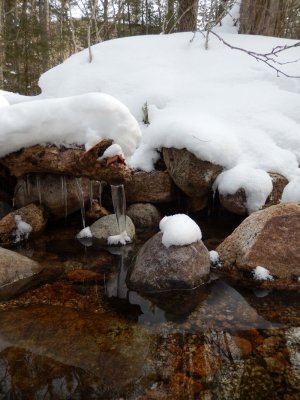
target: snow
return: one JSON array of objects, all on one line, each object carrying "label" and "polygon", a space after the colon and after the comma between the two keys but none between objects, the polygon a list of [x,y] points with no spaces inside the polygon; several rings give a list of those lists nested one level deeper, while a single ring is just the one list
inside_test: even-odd
[{"label": "snow", "polygon": [[118,235],[109,236],[107,239],[107,244],[110,245],[116,245],[120,244],[122,245],[126,245],[126,244],[131,242],[131,240],[126,231],[124,231]]},{"label": "snow", "polygon": [[162,233],[162,242],[165,247],[176,246],[183,246],[188,245],[201,240],[202,236],[201,231],[199,227],[191,218],[184,214],[175,214],[177,215],[168,216],[164,217],[160,222],[159,227]]},{"label": "snow", "polygon": [[284,190],[282,194],[281,202],[285,203],[294,202],[300,204],[300,177],[298,177],[288,183],[284,189]]},{"label": "snow", "polygon": [[[300,79],[291,79],[277,75],[274,70],[244,53],[232,50],[210,34],[208,51],[204,47],[205,40],[201,34],[179,33],[168,35],[155,35],[131,37],[107,41],[92,47],[93,62],[89,64],[87,49],[73,56],[41,76],[42,96],[52,97],[71,96],[92,91],[108,93],[124,103],[139,122],[142,130],[142,140],[131,160],[131,166],[150,172],[159,156],[157,151],[164,147],[186,148],[200,159],[221,165],[229,175],[222,175],[217,184],[218,189],[226,194],[243,187],[247,195],[247,205],[249,212],[259,209],[270,192],[272,183],[265,173],[270,172],[282,174],[290,181],[300,176],[299,164],[300,160]],[[251,35],[239,35],[227,31],[236,32],[237,28],[232,26],[232,19],[224,18],[221,27],[214,28],[227,42],[235,46],[259,52],[267,52],[277,45],[290,45],[297,42],[291,40]],[[299,59],[299,47],[281,53],[277,60],[281,62]],[[290,63],[282,66],[285,72],[294,75],[299,75],[299,63]],[[143,124],[143,108],[146,103],[150,125]],[[237,7],[230,12],[237,18]],[[235,177],[240,172],[240,178]],[[234,177],[233,184],[230,177]]]},{"label": "snow", "polygon": [[217,251],[213,250],[212,249],[209,253],[210,259],[210,261],[213,267],[221,267],[221,265],[219,255]]},{"label": "snow", "polygon": [[218,33],[238,33],[239,28],[240,8],[240,2],[238,2],[234,4],[225,17],[221,20],[220,24],[213,28],[213,32],[214,31]]},{"label": "snow", "polygon": [[9,106],[9,103],[6,98],[2,95],[1,96],[1,91],[0,94],[0,108],[4,107]]},{"label": "snow", "polygon": [[[90,64],[87,49],[72,56],[60,65],[42,75],[39,82],[42,91],[41,95],[31,98],[1,91],[0,95],[9,101],[12,106],[0,108],[0,157],[9,152],[39,142],[52,142],[65,145],[75,143],[85,145],[87,150],[104,137],[113,139],[122,149],[129,165],[150,172],[159,157],[158,151],[163,147],[186,148],[200,159],[223,166],[223,172],[213,187],[223,194],[232,194],[243,187],[247,197],[246,205],[250,213],[261,207],[272,189],[272,182],[267,173],[279,173],[295,184],[300,176],[300,78],[291,79],[279,74],[266,65],[241,51],[233,50],[219,41],[212,33],[209,37],[208,50],[205,50],[205,39],[201,33],[178,33],[169,35],[138,36],[106,41],[92,47],[93,60]],[[269,52],[276,46],[293,45],[297,41],[253,35],[238,35],[232,19],[238,19],[238,3],[214,30],[227,42],[236,47],[263,53]],[[289,62],[299,59],[299,46],[280,53],[276,59],[286,74],[299,76],[299,62]],[[287,188],[282,199],[298,199],[294,189]],[[143,123],[145,103],[150,125]],[[137,123],[134,118],[139,121],[142,137]]]},{"label": "snow", "polygon": [[117,155],[124,156],[121,146],[116,143],[114,143],[106,149],[101,157],[99,157],[100,160],[103,159],[115,156]]},{"label": "snow", "polygon": [[14,242],[17,243],[24,239],[27,239],[29,235],[32,231],[32,226],[24,221],[23,221],[21,216],[19,215],[15,215],[16,230],[15,230],[13,234],[14,238]]},{"label": "snow", "polygon": [[272,275],[270,274],[269,270],[261,266],[257,266],[254,270],[253,272],[253,276],[255,280],[263,281],[268,280],[272,280],[274,279]]},{"label": "snow", "polygon": [[92,232],[91,233],[90,227],[87,227],[83,229],[76,235],[77,240],[78,239],[92,238],[93,237]]},{"label": "snow", "polygon": [[140,130],[137,122],[124,105],[110,95],[97,93],[88,93],[82,95],[53,99],[40,99],[28,102],[16,104],[1,109],[0,118],[0,157],[26,146],[41,144],[53,143],[58,146],[82,145],[88,150],[104,138],[112,139],[121,146],[126,157],[130,157],[135,150],[137,143],[140,138]]},{"label": "snow", "polygon": [[234,194],[240,189],[244,189],[246,196],[246,207],[250,214],[251,213],[258,210],[265,204],[266,200],[271,192],[273,187],[271,178],[269,174],[263,170],[259,169],[255,169],[244,165],[240,165],[221,173],[217,178],[214,184],[214,188],[218,188],[219,193],[223,195]]}]

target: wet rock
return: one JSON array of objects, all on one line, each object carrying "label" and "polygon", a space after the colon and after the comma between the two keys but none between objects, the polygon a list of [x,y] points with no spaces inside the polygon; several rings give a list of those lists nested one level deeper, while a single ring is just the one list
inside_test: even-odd
[{"label": "wet rock", "polygon": [[187,209],[191,211],[192,212],[197,212],[202,210],[208,206],[208,202],[209,198],[208,196],[204,196],[200,197],[188,197],[187,200]]},{"label": "wet rock", "polygon": [[86,217],[92,220],[96,220],[103,217],[108,215],[111,213],[104,207],[100,206],[97,200],[92,200],[92,202],[91,206],[86,212]]},{"label": "wet rock", "polygon": [[158,171],[156,170],[151,172],[137,171],[133,170],[131,174],[127,174],[124,185],[126,195],[126,199],[128,203],[139,203],[143,202],[148,203],[164,203],[173,201],[176,199],[175,192],[175,187],[168,173],[164,171]]},{"label": "wet rock", "polygon": [[209,162],[200,160],[187,150],[183,149],[179,150],[174,148],[163,148],[163,157],[169,173],[176,185],[186,194],[191,197],[201,197],[209,193],[214,182],[217,176],[221,173],[223,168],[221,166],[213,164]]},{"label": "wet rock", "polygon": [[221,357],[215,354],[214,349],[208,344],[202,344],[197,346],[193,352],[188,354],[186,358],[186,368],[189,374],[195,375],[205,379],[206,382],[212,381],[216,373],[220,367],[222,363],[221,361]]},{"label": "wet rock", "polygon": [[128,285],[133,289],[142,292],[146,292],[177,289],[191,289],[207,281],[210,268],[209,252],[201,241],[184,246],[171,246],[167,249],[162,243],[162,233],[159,232],[145,243],[138,254],[135,263],[130,272],[127,281]]},{"label": "wet rock", "polygon": [[37,263],[28,258],[17,253],[0,247],[0,299],[5,299],[11,297],[15,294],[32,279],[33,276],[39,273],[43,268]]},{"label": "wet rock", "polygon": [[91,181],[87,178],[77,178],[70,176],[63,176],[51,174],[33,174],[28,176],[25,178],[19,178],[15,190],[15,207],[21,207],[33,202],[43,204],[52,218],[57,219],[64,217],[80,209],[82,205],[82,201],[85,203],[89,202],[91,190],[97,193],[99,185],[96,181]]},{"label": "wet rock", "polygon": [[149,203],[136,203],[130,205],[126,211],[126,215],[130,217],[134,224],[137,230],[157,231],[159,228],[159,223],[162,217],[160,211],[153,205]]},{"label": "wet rock", "polygon": [[[300,205],[294,204],[280,204],[254,213],[242,222],[242,224],[217,248],[222,266],[220,270],[223,273],[238,281],[239,283],[263,288],[296,289],[300,287],[300,279],[294,280],[295,276],[300,277],[300,256],[299,252],[300,234]],[[258,266],[261,266],[267,269],[272,276],[272,280],[259,280],[254,278],[253,270]]]},{"label": "wet rock", "polygon": [[[93,223],[90,227],[93,237],[93,241],[97,244],[103,245],[107,245],[107,240],[109,236],[119,235],[120,233],[117,219],[115,214],[112,214],[101,218],[97,221]],[[133,223],[131,219],[126,215],[126,231],[132,242],[135,235],[135,228]]]},{"label": "wet rock", "polygon": [[28,237],[25,233],[22,237],[22,229],[18,232],[18,223],[16,220],[16,215],[18,219],[20,216],[22,221],[31,226],[32,230],[27,234],[35,234],[39,233],[43,230],[45,226],[47,221],[43,208],[34,204],[30,204],[28,205],[8,214],[0,220],[0,243],[5,245],[10,244]]}]

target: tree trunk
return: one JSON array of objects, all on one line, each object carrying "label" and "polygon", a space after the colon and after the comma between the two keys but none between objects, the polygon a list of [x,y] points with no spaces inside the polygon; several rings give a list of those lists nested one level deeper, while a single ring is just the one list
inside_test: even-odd
[{"label": "tree trunk", "polygon": [[3,73],[5,62],[5,53],[4,34],[4,0],[0,0],[0,89],[3,89],[3,85],[4,81],[3,77]]},{"label": "tree trunk", "polygon": [[179,27],[178,31],[183,32],[187,31],[191,31],[195,32],[197,30],[197,26],[198,4],[198,0],[179,0]]},{"label": "tree trunk", "polygon": [[246,34],[255,34],[267,36],[275,36],[277,37],[284,36],[287,21],[286,20],[286,16],[288,5],[288,0],[242,0],[240,11],[240,28],[239,33]]}]

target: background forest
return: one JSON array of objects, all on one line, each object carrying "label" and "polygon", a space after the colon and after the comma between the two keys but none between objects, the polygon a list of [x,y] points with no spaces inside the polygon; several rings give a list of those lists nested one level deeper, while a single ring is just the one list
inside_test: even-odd
[{"label": "background forest", "polygon": [[[236,1],[230,0],[75,0],[0,0],[0,88],[6,90],[28,95],[40,93],[37,82],[41,73],[64,61],[70,55],[96,43],[118,37],[210,29],[219,23],[224,15]],[[241,0],[240,33],[256,34],[300,39],[300,0]]]}]

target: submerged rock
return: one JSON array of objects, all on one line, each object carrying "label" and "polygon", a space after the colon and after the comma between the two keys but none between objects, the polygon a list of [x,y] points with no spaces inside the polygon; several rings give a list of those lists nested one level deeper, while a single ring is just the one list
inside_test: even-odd
[{"label": "submerged rock", "polygon": [[176,185],[186,194],[191,197],[200,197],[204,196],[210,192],[213,184],[217,176],[221,173],[223,168],[221,166],[213,164],[207,161],[202,161],[186,149],[164,148],[163,151],[163,157],[169,173]]},{"label": "submerged rock", "polygon": [[29,234],[33,234],[40,233],[44,228],[46,224],[47,220],[43,208],[34,204],[30,204],[28,205],[8,214],[0,220],[0,243],[7,245],[27,238]]},{"label": "submerged rock", "polygon": [[[101,218],[97,221],[93,223],[90,227],[94,242],[101,245],[108,245],[107,241],[108,237],[118,235],[121,233],[119,229],[118,220],[117,222],[116,214],[111,214]],[[126,216],[126,231],[129,238],[133,241],[135,234],[135,228],[133,223],[130,217]]]},{"label": "submerged rock", "polygon": [[134,265],[131,270],[127,279],[128,286],[134,290],[145,293],[149,292],[179,289],[189,289],[194,288],[207,281],[210,269],[210,264],[209,253],[202,241],[198,241],[189,245],[181,246],[171,246],[167,248],[162,244],[162,233],[159,232],[145,243],[138,254]]},{"label": "submerged rock", "polygon": [[[243,222],[217,249],[222,267],[220,271],[228,275],[243,284],[266,288],[272,287],[282,289],[295,289],[300,288],[300,255],[299,251],[300,235],[300,205],[290,203],[276,205],[254,213],[244,220]],[[267,270],[270,274],[254,274],[254,270],[258,267],[262,267]]]}]

